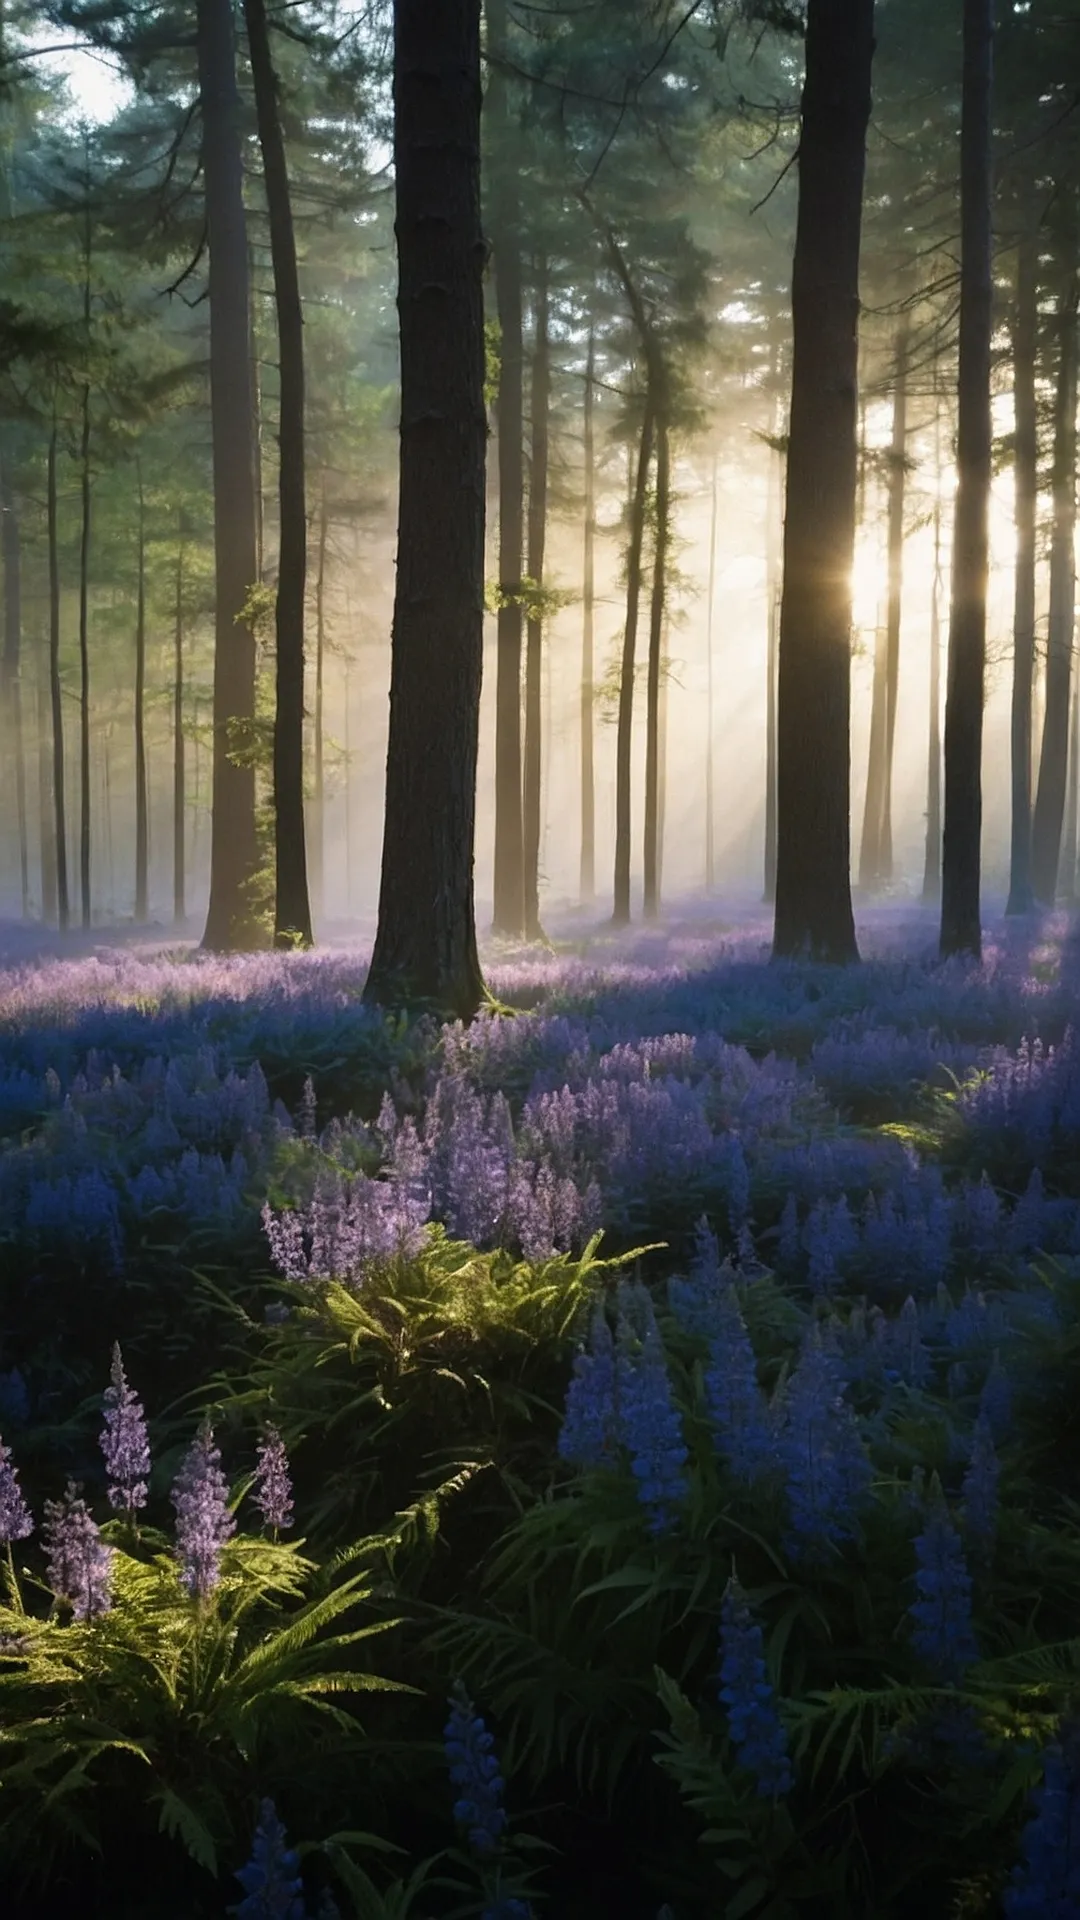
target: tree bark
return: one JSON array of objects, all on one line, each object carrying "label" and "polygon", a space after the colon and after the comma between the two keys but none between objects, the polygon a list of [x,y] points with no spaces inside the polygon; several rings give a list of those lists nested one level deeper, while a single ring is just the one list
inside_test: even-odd
[{"label": "tree bark", "polygon": [[42,922],[50,925],[57,920],[57,864],[54,801],[48,745],[49,669],[47,649],[43,648],[39,656],[36,687],[37,757],[37,807],[38,813]]},{"label": "tree bark", "polygon": [[480,218],[480,0],[394,0],[394,134],[401,363],[400,485],[385,819],[378,927],[364,999],[384,1006],[425,1006],[467,1019],[475,1013],[484,994],[474,930],[473,851],[483,628],[485,457],[483,268],[485,250]]},{"label": "tree bark", "polygon": [[716,583],[716,557],[719,501],[718,458],[714,453],[711,475],[711,509],[706,621],[706,744],[705,767],[705,887],[709,894],[715,888],[715,858],[714,729],[714,618]]},{"label": "tree bark", "polygon": [[510,163],[513,141],[506,77],[499,63],[507,49],[507,12],[505,0],[486,0],[487,40],[491,60],[485,108],[498,161],[493,170],[489,226],[494,253],[496,300],[500,331],[500,358],[496,407],[499,493],[499,603],[497,617],[497,654],[493,932],[508,938],[521,939],[526,928],[521,718],[523,501],[524,493],[523,428],[523,348],[520,184],[516,165]]},{"label": "tree bark", "polygon": [[1077,896],[1077,866],[1078,844],[1078,802],[1080,798],[1080,677],[1074,674],[1070,708],[1068,764],[1065,804],[1065,816],[1062,840],[1060,890],[1061,897],[1070,904],[1074,904]]},{"label": "tree bark", "polygon": [[860,850],[859,885],[863,892],[872,894],[879,890],[882,877],[882,833],[886,755],[888,683],[887,666],[887,629],[880,623],[880,605],[875,634],[867,777]]},{"label": "tree bark", "polygon": [[1055,401],[1052,491],[1053,501],[1045,710],[1037,787],[1032,824],[1032,887],[1037,902],[1052,908],[1056,898],[1066,791],[1071,678],[1075,620],[1075,595],[1077,340],[1077,283],[1076,236],[1074,228],[1066,239],[1065,279],[1057,318],[1059,353]]},{"label": "tree bark", "polygon": [[186,776],[184,730],[184,530],[181,518],[177,547],[174,622],[173,750],[173,916],[176,926],[182,925],[186,917]]},{"label": "tree bark", "polygon": [[781,492],[781,454],[773,448],[770,453],[770,463],[767,481],[766,578],[767,613],[766,696],[766,737],[764,899],[766,904],[775,905],[777,853],[777,695],[780,613],[782,585],[781,564],[782,527]]},{"label": "tree bark", "polygon": [[[90,534],[91,530],[90,417],[90,386],[83,386],[80,450],[81,492],[81,521],[79,593],[80,727],[80,897],[82,926],[87,929],[92,923],[91,874],[91,783],[89,647],[88,642]],[[89,283],[87,279],[87,309],[89,304]]]},{"label": "tree bark", "polygon": [[924,902],[938,904],[941,892],[941,715],[940,711],[941,655],[940,610],[942,582],[941,567],[941,506],[938,492],[934,512],[934,559],[930,613],[930,679],[926,830],[922,898]]},{"label": "tree bark", "polygon": [[582,649],[580,707],[581,791],[581,835],[580,896],[583,906],[593,902],[595,890],[594,653],[595,603],[596,480],[595,467],[595,333],[589,328],[584,397],[584,527]]},{"label": "tree bark", "polygon": [[806,956],[840,963],[857,959],[850,884],[850,762],[851,570],[854,550],[857,443],[858,284],[863,185],[873,49],[873,0],[809,0],[799,154],[799,202],[792,285],[794,355],[784,537],[784,580],[780,627],[778,705],[778,836],[774,957]]},{"label": "tree bark", "polygon": [[29,866],[27,824],[25,747],[22,706],[21,668],[22,658],[22,608],[21,535],[19,505],[14,486],[9,449],[0,442],[0,510],[3,519],[2,546],[4,574],[4,612],[3,645],[0,654],[0,699],[14,774],[21,891],[21,910],[24,921],[29,917]]},{"label": "tree bark", "polygon": [[[537,262],[535,297],[535,327],[530,386],[531,449],[527,531],[527,574],[535,589],[542,589],[545,557],[549,454],[549,425],[551,384],[547,263],[543,258]],[[539,864],[541,829],[542,666],[544,611],[533,605],[527,621],[525,691],[524,781],[522,814],[526,937],[533,940],[543,937],[539,911]]]},{"label": "tree bark", "polygon": [[964,0],[961,154],[961,282],[959,338],[957,471],[945,727],[944,815],[940,949],[943,957],[955,954],[981,955],[980,876],[982,803],[981,782],[988,564],[988,522],[992,437],[990,390],[992,315],[992,160],[993,0]]},{"label": "tree bark", "polygon": [[252,727],[255,709],[256,649],[251,623],[243,615],[258,574],[249,319],[248,264],[232,13],[229,0],[197,0],[197,52],[203,124],[203,158],[209,250],[210,372],[214,486],[215,631],[210,901],[202,945],[210,950],[239,950],[264,944],[251,900],[251,883],[258,867],[254,765],[236,763],[234,735]]},{"label": "tree bark", "polygon": [[146,616],[145,547],[145,505],[141,466],[137,461],[138,503],[138,563],[135,653],[135,709],[134,714],[135,756],[135,919],[137,924],[144,924],[148,916],[148,793],[145,734]]},{"label": "tree bark", "polygon": [[49,670],[53,763],[53,802],[55,821],[58,926],[62,932],[68,928],[70,917],[67,859],[64,737],[60,669],[60,585],[58,544],[57,447],[58,431],[54,417],[49,443],[47,465],[47,530],[49,561]]},{"label": "tree bark", "polygon": [[1011,710],[1011,817],[1010,882],[1006,914],[1021,915],[1031,912],[1035,904],[1031,881],[1032,712],[1035,652],[1038,455],[1036,373],[1038,270],[1038,229],[1026,225],[1019,245],[1012,339],[1015,432],[1014,447],[1016,559],[1014,580],[1013,663]]},{"label": "tree bark", "polygon": [[312,903],[314,915],[317,921],[325,912],[325,744],[324,711],[326,633],[325,593],[329,528],[329,513],[324,479],[320,497],[316,584],[316,664],[314,722],[314,791],[310,822]]},{"label": "tree bark", "polygon": [[304,755],[304,626],[307,554],[305,456],[303,314],[287,166],[264,0],[244,0],[245,14],[268,208],[280,368],[279,460],[279,557],[276,602],[276,699],[273,754],[276,869],[274,945],[279,948],[310,947],[313,942],[308,886],[303,793]]},{"label": "tree bark", "polygon": [[649,472],[652,456],[655,422],[651,387],[646,390],[631,507],[627,561],[626,611],[620,672],[616,745],[616,804],[613,924],[617,927],[630,924],[630,877],[633,715],[636,645],[642,578],[642,565]]},{"label": "tree bark", "polygon": [[901,323],[896,340],[896,365],[889,476],[887,550],[888,582],[886,638],[886,716],[880,845],[880,871],[882,882],[889,883],[894,874],[892,807],[900,658],[907,465],[908,324],[906,318]]},{"label": "tree bark", "polygon": [[670,517],[670,447],[666,394],[661,394],[657,408],[656,429],[656,467],[655,532],[647,678],[646,741],[644,805],[644,860],[643,917],[654,922],[660,915],[660,697]]}]

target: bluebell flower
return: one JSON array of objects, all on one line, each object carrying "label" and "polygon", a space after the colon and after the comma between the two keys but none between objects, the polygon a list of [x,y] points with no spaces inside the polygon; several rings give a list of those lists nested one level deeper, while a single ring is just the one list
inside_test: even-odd
[{"label": "bluebell flower", "polygon": [[220,1454],[208,1422],[204,1422],[183,1462],[170,1496],[176,1512],[176,1548],[181,1584],[193,1598],[204,1600],[219,1583],[221,1550],[236,1528],[228,1506],[228,1484],[220,1467]]},{"label": "bluebell flower", "polygon": [[76,1487],[69,1482],[63,1501],[46,1501],[43,1533],[48,1583],[56,1599],[70,1607],[75,1621],[90,1621],[108,1612],[111,1606],[112,1550],[101,1541],[99,1531]]},{"label": "bluebell flower", "polygon": [[758,1794],[775,1799],[790,1791],[793,1780],[786,1735],[777,1710],[773,1686],[768,1677],[762,1629],[753,1618],[746,1595],[733,1574],[721,1605],[719,1696],[727,1710],[729,1730],[739,1763],[755,1776]]},{"label": "bluebell flower", "polygon": [[584,1471],[613,1465],[617,1457],[618,1438],[615,1402],[615,1362],[614,1343],[603,1302],[598,1301],[593,1311],[588,1345],[576,1354],[557,1446],[560,1459]]},{"label": "bluebell flower", "polygon": [[923,1530],[915,1540],[917,1567],[915,1578],[917,1596],[909,1610],[914,1626],[912,1638],[917,1653],[943,1680],[954,1681],[979,1657],[971,1617],[971,1580],[959,1538],[937,1486],[933,1491]]},{"label": "bluebell flower", "polygon": [[717,1302],[709,1348],[709,1362],[704,1381],[711,1423],[734,1476],[751,1483],[769,1473],[777,1464],[776,1439],[764,1394],[758,1380],[755,1352],[735,1295],[730,1290]]},{"label": "bluebell flower", "polygon": [[135,1513],[146,1504],[148,1493],[147,1477],[151,1468],[147,1424],[141,1402],[130,1387],[125,1376],[119,1344],[113,1345],[109,1385],[104,1397],[105,1423],[100,1442],[109,1479],[108,1496],[113,1507],[124,1512],[129,1521],[134,1521]]},{"label": "bluebell flower", "polygon": [[980,1415],[974,1430],[969,1464],[963,1480],[963,1513],[966,1527],[973,1541],[984,1554],[992,1549],[997,1523],[1000,1467],[989,1422],[984,1415]]},{"label": "bluebell flower", "polygon": [[453,1809],[455,1822],[465,1829],[471,1849],[481,1858],[491,1856],[497,1849],[506,1826],[506,1814],[502,1804],[504,1785],[494,1753],[494,1741],[459,1680],[450,1699],[451,1714],[444,1728],[444,1742],[451,1782],[459,1791]]},{"label": "bluebell flower", "polygon": [[1055,1744],[1045,1753],[1043,1780],[1032,1796],[1034,1811],[1022,1835],[1022,1862],[1014,1869],[1011,1881],[1001,1900],[1005,1920],[1080,1920],[1080,1785],[1074,1760]]},{"label": "bluebell flower", "polygon": [[616,1400],[621,1441],[629,1453],[632,1472],[638,1484],[638,1497],[648,1516],[649,1531],[658,1534],[671,1529],[675,1510],[685,1495],[688,1452],[683,1441],[681,1420],[674,1402],[663,1345],[648,1290],[639,1283],[632,1288],[624,1283],[619,1290],[619,1350],[616,1362]]},{"label": "bluebell flower", "polygon": [[12,1463],[10,1450],[0,1440],[0,1545],[8,1547],[14,1542],[28,1537],[33,1532],[33,1521],[19,1485],[18,1472]]},{"label": "bluebell flower", "polygon": [[826,1349],[816,1328],[811,1334],[787,1386],[780,1406],[779,1455],[785,1470],[790,1523],[789,1550],[797,1555],[817,1556],[829,1546],[854,1537],[860,1507],[869,1489],[872,1472],[853,1409],[844,1398],[844,1384],[839,1362]]},{"label": "bluebell flower", "polygon": [[1003,1439],[1011,1426],[1012,1412],[1012,1387],[1007,1369],[1002,1365],[999,1352],[995,1351],[992,1363],[980,1394],[979,1411],[981,1416],[985,1418],[996,1441]]},{"label": "bluebell flower", "polygon": [[253,1498],[266,1526],[275,1533],[292,1527],[293,1499],[288,1457],[281,1435],[273,1425],[267,1425],[257,1450],[257,1461],[254,1482]]},{"label": "bluebell flower", "polygon": [[229,1910],[241,1920],[304,1920],[305,1912],[302,1883],[298,1871],[298,1855],[285,1845],[285,1830],[278,1817],[272,1799],[266,1798],[261,1802],[259,1819],[255,1830],[251,1860],[234,1875],[245,1892],[245,1899]]}]

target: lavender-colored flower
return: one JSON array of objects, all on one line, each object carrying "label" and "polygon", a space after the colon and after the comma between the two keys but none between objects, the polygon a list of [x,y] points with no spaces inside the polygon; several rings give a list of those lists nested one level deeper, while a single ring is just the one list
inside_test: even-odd
[{"label": "lavender-colored flower", "polygon": [[273,1425],[267,1425],[258,1447],[253,1497],[266,1526],[276,1532],[291,1528],[293,1509],[292,1484],[287,1453],[281,1435]]},{"label": "lavender-colored flower", "polygon": [[150,1470],[150,1456],[147,1425],[142,1404],[130,1387],[124,1373],[120,1346],[113,1344],[110,1383],[104,1397],[105,1423],[100,1442],[109,1478],[108,1495],[111,1505],[125,1514],[133,1522],[136,1511],[146,1505],[148,1494],[147,1476]]},{"label": "lavender-colored flower", "polygon": [[854,1411],[844,1399],[844,1384],[839,1363],[815,1331],[809,1340],[787,1386],[782,1405],[778,1447],[786,1473],[791,1532],[789,1547],[792,1553],[815,1556],[828,1546],[853,1537],[858,1511],[871,1481],[871,1470]]},{"label": "lavender-colored flower", "polygon": [[1074,1759],[1055,1744],[1045,1753],[1043,1780],[1032,1796],[1034,1811],[1022,1838],[1023,1860],[1013,1871],[1011,1883],[1001,1899],[1005,1920],[1076,1920],[1080,1912],[1080,1784]]},{"label": "lavender-colored flower", "polygon": [[214,1445],[211,1425],[204,1422],[184,1460],[170,1496],[176,1512],[176,1547],[181,1583],[191,1596],[202,1601],[214,1590],[220,1578],[220,1551],[236,1529],[228,1507],[228,1485],[220,1466],[220,1450]]},{"label": "lavender-colored flower", "polygon": [[18,1472],[12,1463],[11,1451],[0,1440],[0,1545],[7,1546],[30,1535],[33,1530],[33,1521],[19,1485]]},{"label": "lavender-colored flower", "polygon": [[669,1305],[687,1331],[707,1341],[710,1361],[704,1377],[709,1414],[717,1441],[735,1477],[751,1483],[776,1465],[776,1443],[764,1396],[759,1385],[754,1351],[729,1273],[719,1268],[713,1281],[672,1279],[669,1283]]},{"label": "lavender-colored flower", "polygon": [[604,1307],[602,1300],[594,1307],[588,1345],[576,1355],[566,1399],[564,1417],[558,1440],[559,1458],[583,1471],[614,1465],[617,1456],[618,1436],[615,1403],[615,1363],[613,1338]]},{"label": "lavender-colored flower", "polygon": [[616,1370],[616,1397],[622,1441],[630,1455],[631,1469],[638,1484],[638,1497],[648,1516],[649,1531],[658,1534],[668,1530],[686,1489],[685,1470],[688,1454],[682,1438],[681,1420],[673,1399],[663,1345],[648,1290],[641,1284],[621,1284],[619,1291],[620,1302]]},{"label": "lavender-colored flower", "polygon": [[229,1910],[241,1920],[305,1920],[302,1882],[297,1871],[298,1859],[297,1853],[285,1846],[285,1830],[278,1817],[272,1799],[266,1798],[261,1802],[259,1818],[255,1830],[251,1860],[234,1875],[244,1889],[245,1899]]},{"label": "lavender-colored flower", "polygon": [[494,1741],[459,1680],[450,1699],[451,1712],[444,1729],[444,1743],[451,1783],[459,1790],[453,1811],[456,1823],[465,1829],[471,1847],[481,1857],[491,1856],[496,1850],[506,1825],[506,1813],[501,1803],[504,1785],[494,1753]]},{"label": "lavender-colored flower", "polygon": [[914,1624],[913,1643],[922,1659],[945,1680],[958,1680],[965,1668],[979,1657],[971,1617],[971,1582],[960,1540],[937,1488],[922,1531],[916,1538],[917,1571],[915,1577],[917,1597],[909,1609]]},{"label": "lavender-colored flower", "polygon": [[69,1483],[63,1500],[46,1502],[43,1531],[48,1583],[56,1599],[69,1606],[75,1620],[88,1621],[103,1615],[111,1608],[112,1550],[101,1541],[99,1531],[75,1484]]},{"label": "lavender-colored flower", "polygon": [[721,1607],[719,1695],[726,1708],[732,1742],[741,1765],[754,1774],[759,1795],[775,1798],[790,1792],[792,1776],[785,1731],[778,1715],[773,1688],[768,1678],[762,1629],[754,1619],[745,1593],[733,1574],[725,1592]]},{"label": "lavender-colored flower", "polygon": [[969,1464],[963,1480],[963,1509],[965,1523],[970,1537],[984,1554],[992,1548],[997,1523],[998,1503],[999,1463],[989,1422],[982,1414],[975,1425]]}]

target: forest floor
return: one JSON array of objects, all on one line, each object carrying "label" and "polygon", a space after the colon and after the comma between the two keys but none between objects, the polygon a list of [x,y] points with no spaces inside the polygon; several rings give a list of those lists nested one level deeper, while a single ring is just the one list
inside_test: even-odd
[{"label": "forest floor", "polygon": [[[381,1920],[552,1913],[561,1920],[880,1915],[960,1915],[1049,1911],[1053,1865],[1023,1824],[1045,1766],[1070,1769],[1079,1672],[1080,1509],[1075,1497],[1080,1365],[1080,937],[1068,915],[1009,923],[991,902],[982,964],[936,961],[937,915],[903,900],[857,911],[862,966],[768,965],[769,914],[757,901],[681,902],[659,926],[615,934],[581,913],[552,914],[546,946],[484,949],[486,976],[503,1013],[462,1028],[385,1019],[360,1004],[367,928],[338,927],[312,955],[207,956],[165,933],[97,928],[61,943],[0,923],[0,1443],[0,1547],[13,1549],[0,1625],[0,1905],[15,1916],[87,1915],[223,1915],[265,1793],[301,1844],[305,1899]],[[455,1819],[439,1732],[458,1677],[497,1736],[511,1826],[501,1833],[487,1784],[492,1845]],[[186,1592],[175,1484],[202,1416],[212,1420],[233,1504],[206,1596]],[[110,1506],[99,1438],[113,1341],[149,1417],[153,1466],[137,1532]],[[81,1487],[108,1566],[108,1611],[84,1621],[43,1516],[69,1480]],[[292,1458],[296,1524],[267,1537],[250,1497],[258,1433],[272,1420]],[[12,1463],[36,1527],[13,1527]]]}]

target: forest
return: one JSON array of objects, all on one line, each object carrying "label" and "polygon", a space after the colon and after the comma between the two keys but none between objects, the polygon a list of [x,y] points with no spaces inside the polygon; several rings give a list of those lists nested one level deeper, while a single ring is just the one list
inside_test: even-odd
[{"label": "forest", "polygon": [[0,1912],[17,1920],[444,1920],[1080,1920],[1080,701],[1076,593],[1080,277],[1079,0],[0,0]]}]

